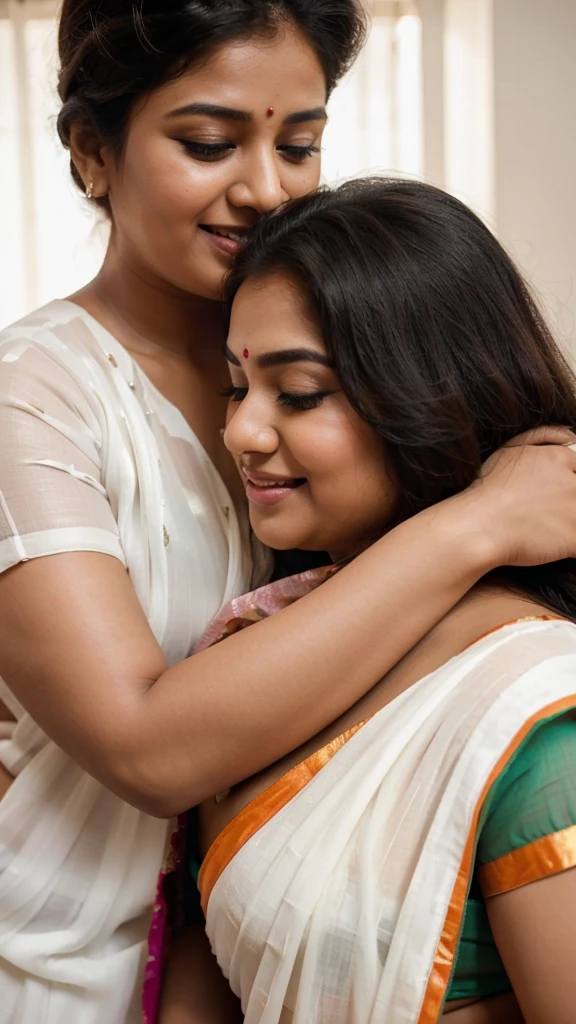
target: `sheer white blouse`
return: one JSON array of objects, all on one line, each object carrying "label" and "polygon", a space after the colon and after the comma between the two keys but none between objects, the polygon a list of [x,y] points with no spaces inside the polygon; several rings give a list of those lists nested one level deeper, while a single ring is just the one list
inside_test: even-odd
[{"label": "sheer white blouse", "polygon": [[[0,333],[0,572],[31,558],[69,551],[96,551],[116,557],[125,565],[151,627],[170,665],[186,657],[199,635],[224,602],[249,589],[252,569],[246,524],[240,522],[223,481],[180,412],[158,392],[123,347],[79,305],[57,300]],[[146,954],[145,943],[155,885],[165,849],[168,825],[126,805],[73,763],[39,728],[0,679],[0,697],[16,717],[16,723],[0,723],[0,761],[16,778],[0,805],[0,1024],[122,1024],[139,1021],[139,983]]]}]

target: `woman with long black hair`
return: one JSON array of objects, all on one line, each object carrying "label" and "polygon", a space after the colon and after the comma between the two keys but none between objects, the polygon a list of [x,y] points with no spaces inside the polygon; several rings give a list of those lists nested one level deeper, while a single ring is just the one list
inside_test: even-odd
[{"label": "woman with long black hair", "polygon": [[[200,892],[212,947],[249,1024],[432,1024],[441,1018],[483,1020],[493,997],[515,993],[527,1024],[572,1024],[576,989],[571,959],[576,939],[576,562],[571,558],[530,567],[501,566],[477,581],[463,599],[359,702],[310,741],[262,773],[199,808]],[[231,319],[227,347],[232,382],[226,440],[245,485],[252,527],[260,541],[276,548],[326,549],[334,564],[265,586],[225,607],[196,647],[200,652],[215,642],[225,649],[238,629],[256,633],[255,623],[330,586],[380,536],[466,491],[487,459],[516,434],[556,420],[576,427],[576,383],[510,258],[478,218],[453,197],[422,183],[371,179],[298,200],[257,226],[230,278]],[[183,993],[185,950],[180,937],[167,981],[163,1024],[208,1020]],[[354,650],[359,661],[372,656],[360,633]],[[189,1004],[190,1015],[170,1016],[171,1007]],[[517,1019],[509,1002],[501,1021]],[[301,710],[318,698],[310,692]]]},{"label": "woman with long black hair", "polygon": [[[573,462],[536,448],[501,455],[510,472],[483,477],[473,493],[383,539],[338,578],[278,618],[223,646],[189,658],[194,643],[219,606],[269,574],[268,560],[251,546],[242,490],[222,442],[226,373],[219,302],[223,277],[259,216],[317,186],[327,97],[361,46],[365,28],[361,7],[350,0],[64,0],[60,24],[60,138],[70,150],[74,181],[111,222],[110,244],[100,274],[76,295],[50,303],[0,334],[0,663],[2,711],[0,834],[0,1021],[4,1024],[119,1024],[140,1019],[139,993],[156,877],[164,856],[170,816],[253,773],[313,735],[363,694],[493,565],[551,558],[576,549]],[[360,664],[354,651],[359,636],[372,654]]]}]

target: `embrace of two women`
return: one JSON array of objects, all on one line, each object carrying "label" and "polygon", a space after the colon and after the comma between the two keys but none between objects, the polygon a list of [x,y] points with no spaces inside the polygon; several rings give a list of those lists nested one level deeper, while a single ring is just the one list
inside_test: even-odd
[{"label": "embrace of two women", "polygon": [[112,227],[100,274],[74,296],[55,300],[0,334],[0,1024],[433,1024],[447,1016],[452,1024],[570,1024],[576,992],[571,956],[576,938],[576,457],[576,383],[523,280],[502,247],[470,209],[437,188],[379,177],[318,189],[327,97],[360,50],[367,25],[356,0],[64,0],[60,24],[60,138],[70,152],[73,179]]}]

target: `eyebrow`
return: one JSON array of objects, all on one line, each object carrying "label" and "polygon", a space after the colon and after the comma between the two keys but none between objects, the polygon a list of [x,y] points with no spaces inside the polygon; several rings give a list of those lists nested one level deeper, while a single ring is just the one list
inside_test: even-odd
[{"label": "eyebrow", "polygon": [[284,119],[283,124],[290,125],[319,120],[326,121],[328,117],[326,109],[322,107],[315,108],[294,113],[289,115]]},{"label": "eyebrow", "polygon": [[[334,369],[334,363],[326,356],[314,350],[303,348],[295,348],[265,353],[257,357],[255,361],[258,368],[265,369],[290,364],[294,362],[310,362]],[[237,367],[242,365],[232,351],[225,344],[225,355],[228,361]]]},{"label": "eyebrow", "polygon": [[[251,123],[254,119],[254,115],[250,112],[209,103],[193,103],[175,109],[166,114],[166,118],[173,118],[192,115],[205,115],[224,120],[234,121],[242,123]],[[296,112],[289,115],[282,121],[283,125],[291,125],[320,120],[327,121],[327,113],[324,107],[313,108],[313,109]]]},{"label": "eyebrow", "polygon": [[193,103],[175,109],[171,111],[165,116],[169,118],[195,114],[206,115],[222,119],[235,121],[244,123],[248,123],[253,120],[253,116],[249,112],[223,106],[207,103]]}]

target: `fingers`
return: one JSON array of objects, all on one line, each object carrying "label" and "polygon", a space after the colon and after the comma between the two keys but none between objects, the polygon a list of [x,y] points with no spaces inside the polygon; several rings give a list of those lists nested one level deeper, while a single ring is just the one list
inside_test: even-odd
[{"label": "fingers", "polygon": [[504,445],[504,447],[512,447],[528,445],[548,445],[552,444],[563,445],[572,445],[576,444],[576,433],[567,427],[559,425],[546,425],[525,432],[516,436]]},{"label": "fingers", "polygon": [[[576,473],[576,436],[566,428],[558,427],[547,427],[519,435],[494,453],[484,462],[479,475],[481,479],[494,472],[504,471],[509,472],[512,467],[530,467],[534,473],[536,461],[542,468],[542,486],[547,479],[558,479],[558,471]],[[548,439],[544,443],[541,439],[545,431]]]}]

